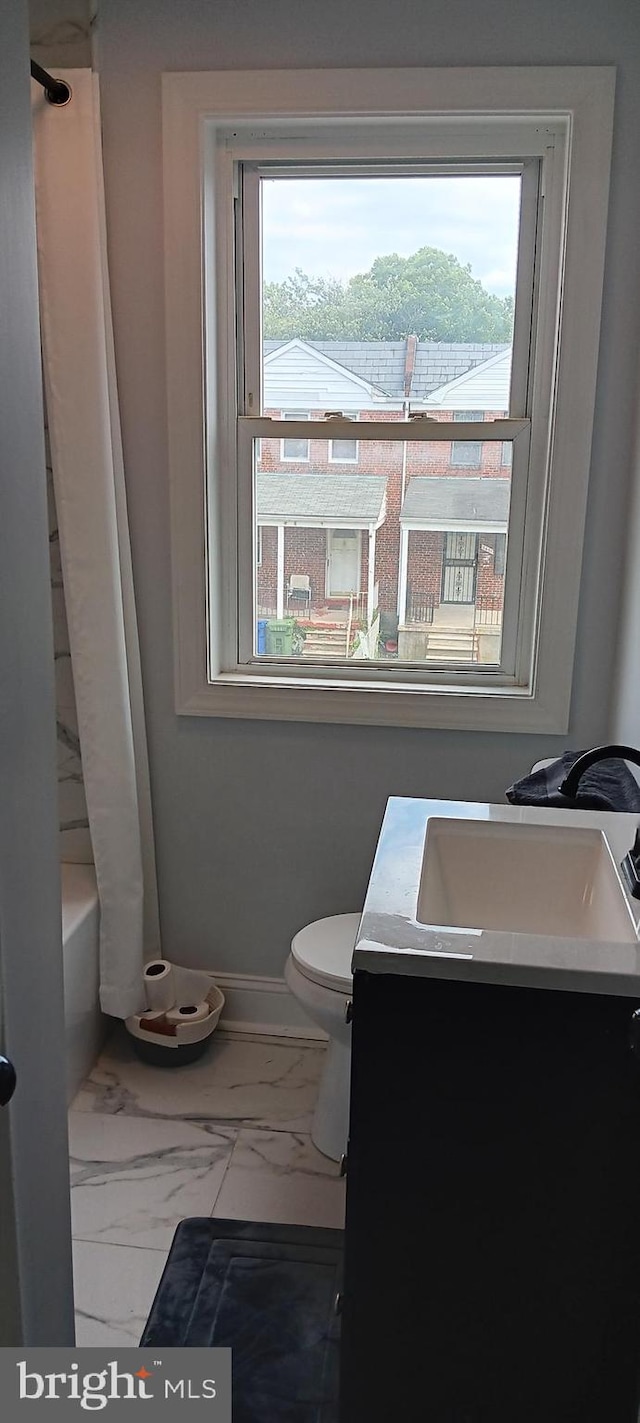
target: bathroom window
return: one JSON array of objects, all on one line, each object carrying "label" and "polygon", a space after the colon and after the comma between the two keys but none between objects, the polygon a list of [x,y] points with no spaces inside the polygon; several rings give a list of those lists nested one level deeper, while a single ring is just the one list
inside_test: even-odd
[{"label": "bathroom window", "polygon": [[[528,70],[422,71],[334,74],[164,75],[168,318],[172,328],[169,374],[178,710],[194,714],[562,732],[567,726],[596,371],[612,108],[610,70]],[[204,355],[195,317],[201,270],[204,278]],[[397,640],[380,635],[391,618],[398,622]],[[342,411],[358,411],[358,440]]]}]

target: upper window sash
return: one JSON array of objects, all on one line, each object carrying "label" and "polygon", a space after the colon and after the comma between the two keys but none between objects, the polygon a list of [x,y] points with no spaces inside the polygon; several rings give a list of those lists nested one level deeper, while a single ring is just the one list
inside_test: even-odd
[{"label": "upper window sash", "polygon": [[[291,159],[287,167],[236,156],[237,135],[228,139],[234,175],[236,270],[236,308],[240,317],[237,351],[238,413],[253,416],[263,413],[261,182],[263,178],[288,172],[290,176],[339,174],[396,175],[485,175],[505,173],[521,175],[521,202],[515,298],[509,414],[515,417],[531,413],[533,398],[533,346],[537,339],[535,310],[542,243],[543,190],[550,185],[553,162],[562,162],[562,135],[538,130],[539,153],[506,162],[485,160],[434,163],[425,159],[419,164],[371,164],[361,169],[353,157],[345,157],[340,165],[319,162],[309,165]],[[523,156],[529,145],[523,137]],[[466,146],[471,141],[467,127]],[[422,142],[431,145],[431,137]],[[360,421],[368,417],[362,411]]]}]

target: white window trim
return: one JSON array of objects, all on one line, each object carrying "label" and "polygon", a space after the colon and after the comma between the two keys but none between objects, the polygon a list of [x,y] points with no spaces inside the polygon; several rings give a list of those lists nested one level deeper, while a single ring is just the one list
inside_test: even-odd
[{"label": "white window trim", "polygon": [[[568,725],[597,367],[615,81],[614,68],[523,68],[517,69],[367,70],[193,73],[163,75],[167,329],[173,331],[168,353],[168,427],[171,491],[176,709],[183,714],[562,733]],[[227,161],[215,126],[277,124],[286,149],[286,130],[306,119],[332,121],[336,115],[360,123],[363,118],[400,124],[431,115],[483,118],[489,128],[495,118],[508,117],[566,127],[570,190],[565,226],[561,338],[554,377],[562,392],[553,431],[553,459],[564,475],[550,485],[542,587],[538,599],[537,661],[528,686],[459,687],[453,683],[419,688],[410,682],[362,684],[357,678],[305,677],[220,671],[223,649],[216,611],[236,597],[234,571],[212,558],[207,585],[206,552],[220,547],[221,528],[236,516],[223,480],[207,503],[203,451],[206,445],[212,469],[220,472],[234,456],[222,412],[235,409],[235,389],[232,332],[213,322],[216,300],[231,301],[235,294],[220,288],[220,274],[231,270],[232,231],[202,187],[202,159]],[[205,363],[219,397],[205,428],[202,404]],[[203,273],[201,233],[204,219],[210,280]],[[541,319],[554,322],[555,313],[543,297]],[[525,572],[529,597],[538,574],[529,566]],[[440,118],[443,135],[456,119]]]}]

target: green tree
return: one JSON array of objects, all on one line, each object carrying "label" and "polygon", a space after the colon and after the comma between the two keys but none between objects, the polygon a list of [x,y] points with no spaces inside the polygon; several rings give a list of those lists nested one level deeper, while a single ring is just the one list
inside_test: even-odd
[{"label": "green tree", "polygon": [[409,257],[392,254],[375,259],[369,271],[353,276],[345,285],[334,279],[310,278],[300,268],[283,281],[264,284],[264,335],[270,339],[347,340],[403,339],[413,333],[425,341],[494,342],[510,340],[513,322],[513,300],[490,294],[472,274],[470,264],[462,265],[454,255],[426,246]]}]

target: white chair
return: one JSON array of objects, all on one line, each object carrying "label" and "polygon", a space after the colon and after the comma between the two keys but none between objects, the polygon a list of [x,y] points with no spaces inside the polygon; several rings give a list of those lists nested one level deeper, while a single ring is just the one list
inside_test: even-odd
[{"label": "white chair", "polygon": [[311,595],[310,575],[306,574],[290,574],[286,584],[287,607],[293,602],[300,602],[306,605],[308,615],[310,615]]}]

